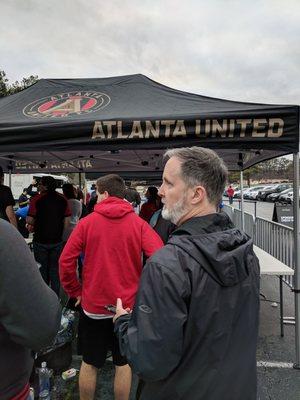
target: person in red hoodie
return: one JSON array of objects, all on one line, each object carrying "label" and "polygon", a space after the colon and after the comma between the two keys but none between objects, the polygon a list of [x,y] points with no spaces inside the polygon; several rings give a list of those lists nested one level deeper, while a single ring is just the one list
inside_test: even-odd
[{"label": "person in red hoodie", "polygon": [[233,188],[230,184],[229,187],[228,186],[226,193],[227,191],[227,195],[229,199],[229,204],[233,204],[234,189]]},{"label": "person in red hoodie", "polygon": [[[95,392],[97,375],[97,370],[104,365],[108,350],[112,349],[113,362],[116,367],[114,390],[116,400],[125,400],[129,398],[131,382],[131,371],[126,359],[121,356],[118,343],[113,331],[112,313],[107,310],[105,306],[111,304],[116,304],[116,299],[121,294],[126,308],[132,309],[142,270],[142,253],[149,257],[164,245],[160,238],[148,223],[135,214],[131,204],[124,199],[126,188],[123,180],[119,175],[111,174],[97,179],[97,189],[98,201],[92,213],[80,221],[72,233],[60,257],[60,278],[63,288],[70,297],[77,298],[77,304],[81,303],[81,308],[78,331],[78,349],[83,358],[79,378],[80,400],[93,400]],[[77,259],[80,253],[84,253],[84,262],[82,272],[82,283],[78,280],[76,272],[77,266]]]}]

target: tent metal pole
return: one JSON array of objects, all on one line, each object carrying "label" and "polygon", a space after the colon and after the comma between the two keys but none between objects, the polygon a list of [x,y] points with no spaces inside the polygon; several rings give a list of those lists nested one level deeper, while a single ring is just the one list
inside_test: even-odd
[{"label": "tent metal pole", "polygon": [[300,369],[300,307],[300,234],[299,230],[300,228],[299,195],[299,152],[293,154],[294,173],[293,192],[294,204],[293,202],[294,225],[294,285],[295,307],[295,345],[296,361],[294,364],[294,369]]},{"label": "tent metal pole", "polygon": [[79,188],[82,189],[82,176],[80,171],[78,175],[79,177]]},{"label": "tent metal pole", "polygon": [[9,168],[9,186],[11,189],[12,185],[12,170],[13,169]]},{"label": "tent metal pole", "polygon": [[243,172],[241,169],[240,174],[240,185],[241,201],[240,200],[241,208],[241,218],[242,230],[244,230],[244,208],[243,191]]},{"label": "tent metal pole", "polygon": [[10,158],[8,167],[9,177],[9,186],[11,189],[12,185],[12,176],[13,164],[12,160],[13,156],[11,154],[9,157],[9,160]]}]

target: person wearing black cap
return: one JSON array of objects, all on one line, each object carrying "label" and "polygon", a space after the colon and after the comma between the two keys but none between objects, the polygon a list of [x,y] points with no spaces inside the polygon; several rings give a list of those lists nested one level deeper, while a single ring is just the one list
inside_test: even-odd
[{"label": "person wearing black cap", "polygon": [[9,222],[17,228],[17,222],[13,207],[15,203],[11,190],[8,186],[3,185],[4,179],[4,175],[2,167],[0,165],[0,218],[1,218]]}]

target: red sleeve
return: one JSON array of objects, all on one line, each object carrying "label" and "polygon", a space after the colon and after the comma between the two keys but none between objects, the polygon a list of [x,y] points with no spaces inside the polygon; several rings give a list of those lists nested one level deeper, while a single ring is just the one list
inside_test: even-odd
[{"label": "red sleeve", "polygon": [[33,217],[37,216],[36,215],[36,205],[37,201],[41,198],[41,194],[38,194],[36,195],[30,199],[28,214],[26,215]]},{"label": "red sleeve", "polygon": [[59,269],[60,281],[65,291],[70,297],[74,297],[81,296],[81,285],[77,277],[77,260],[80,254],[84,249],[84,230],[83,225],[80,221],[69,238],[63,250],[59,260]]},{"label": "red sleeve", "polygon": [[142,230],[142,249],[144,253],[147,257],[149,257],[155,253],[158,250],[164,246],[164,244],[160,237],[152,228],[148,223],[143,223]]}]

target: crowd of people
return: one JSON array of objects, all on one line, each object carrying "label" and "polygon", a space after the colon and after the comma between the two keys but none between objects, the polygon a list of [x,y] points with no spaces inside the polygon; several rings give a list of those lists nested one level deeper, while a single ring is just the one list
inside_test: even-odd
[{"label": "crowd of people", "polygon": [[143,205],[137,191],[126,187],[123,179],[114,173],[97,179],[86,205],[80,192],[71,184],[63,185],[63,194],[56,192],[55,181],[50,175],[42,177],[35,193],[28,187],[19,199],[20,209],[27,208],[25,229],[33,234],[33,257],[21,236],[15,229],[18,225],[13,209],[14,201],[7,187],[0,183],[0,344],[1,348],[0,369],[0,399],[26,400],[28,395],[28,379],[33,365],[29,349],[36,350],[51,343],[58,329],[60,310],[59,299],[63,291],[74,301],[79,314],[78,335],[78,352],[82,357],[79,379],[80,400],[92,400],[95,396],[98,369],[102,368],[110,350],[115,367],[114,394],[115,400],[129,400],[133,370],[139,377],[136,399],[227,400],[256,399],[256,348],[258,332],[259,297],[259,263],[253,251],[253,241],[244,233],[235,228],[227,215],[218,211],[227,179],[227,170],[223,162],[213,151],[198,147],[167,150],[162,184],[158,190],[155,186],[148,187]]}]

